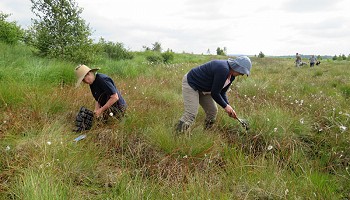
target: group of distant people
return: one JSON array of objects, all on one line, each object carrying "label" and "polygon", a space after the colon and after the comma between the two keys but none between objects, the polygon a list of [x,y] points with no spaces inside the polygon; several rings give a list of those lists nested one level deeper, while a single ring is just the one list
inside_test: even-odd
[{"label": "group of distant people", "polygon": [[[309,61],[310,67],[314,67],[316,65],[314,64],[319,65],[321,62],[317,60],[317,59],[313,54],[309,59]],[[303,63],[301,57],[297,52],[296,54],[296,58],[295,63],[297,68],[298,67],[302,66],[306,64],[304,61]]]}]

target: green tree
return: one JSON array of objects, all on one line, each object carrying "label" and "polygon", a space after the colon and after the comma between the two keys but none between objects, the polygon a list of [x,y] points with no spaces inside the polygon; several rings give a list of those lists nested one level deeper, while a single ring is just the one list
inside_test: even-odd
[{"label": "green tree", "polygon": [[32,4],[32,12],[39,18],[33,20],[34,24],[32,28],[33,37],[32,41],[34,46],[38,49],[40,54],[45,56],[56,57],[76,61],[82,63],[87,63],[91,61],[94,53],[92,46],[92,39],[89,38],[91,31],[89,27],[80,16],[82,9],[78,7],[74,0],[31,0]]},{"label": "green tree", "polygon": [[225,50],[220,48],[221,47],[217,47],[216,51],[217,53],[217,55],[221,55],[225,56],[226,54],[225,55]]},{"label": "green tree", "polygon": [[0,13],[0,41],[2,41],[8,44],[14,44],[21,40],[23,36],[23,30],[15,23],[17,22],[9,22],[5,20],[11,15],[9,14],[5,14],[1,12]]},{"label": "green tree", "polygon": [[346,60],[346,57],[343,53],[341,56],[342,60]]},{"label": "green tree", "polygon": [[337,55],[334,55],[332,58],[332,60],[337,60],[338,59]]},{"label": "green tree", "polygon": [[157,42],[156,41],[153,45],[152,43],[153,48],[152,46],[152,51],[154,51],[161,52],[162,50],[161,43]]},{"label": "green tree", "polygon": [[265,57],[264,53],[260,51],[260,53],[258,55],[259,58],[264,58]]}]

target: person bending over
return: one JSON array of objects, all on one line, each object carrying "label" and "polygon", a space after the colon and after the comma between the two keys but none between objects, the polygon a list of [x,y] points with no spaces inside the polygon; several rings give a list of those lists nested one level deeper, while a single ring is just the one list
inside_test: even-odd
[{"label": "person bending over", "polygon": [[182,92],[184,103],[184,113],[178,122],[175,126],[176,132],[184,132],[193,124],[197,115],[199,104],[204,110],[206,115],[204,128],[207,129],[211,128],[215,121],[218,110],[216,103],[220,105],[230,117],[237,118],[235,110],[231,107],[227,98],[226,93],[230,86],[237,76],[245,75],[249,75],[252,67],[251,60],[246,56],[240,56],[235,59],[221,60],[213,60],[204,64],[191,69],[188,73],[184,75],[182,82]]},{"label": "person bending over", "polygon": [[106,75],[101,73],[97,73],[98,68],[91,69],[85,65],[80,65],[75,68],[75,72],[77,79],[76,88],[83,82],[89,85],[92,94],[95,100],[95,106],[94,113],[96,117],[103,117],[103,119],[107,119],[108,115],[113,116],[120,120],[125,114],[127,106],[126,102],[117,88],[114,82],[110,77]]}]

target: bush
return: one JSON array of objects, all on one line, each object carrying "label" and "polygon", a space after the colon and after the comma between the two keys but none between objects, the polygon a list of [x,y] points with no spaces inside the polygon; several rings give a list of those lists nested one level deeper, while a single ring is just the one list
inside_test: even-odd
[{"label": "bush", "polygon": [[264,58],[265,57],[264,53],[260,51],[259,55],[258,53],[258,58]]},{"label": "bush", "polygon": [[161,54],[161,53],[153,51],[146,51],[146,60],[153,63],[161,63],[163,62],[163,58]]},{"label": "bush", "polygon": [[106,42],[103,38],[101,38],[98,44],[99,47],[101,47],[101,49],[110,59],[119,60],[127,59],[131,59],[133,58],[133,54],[132,53],[127,51],[127,49],[125,49],[123,44],[121,43]]},{"label": "bush", "polygon": [[163,58],[163,62],[166,63],[171,63],[169,62],[173,61],[174,57],[174,53],[171,51],[167,51],[161,54],[161,55]]},{"label": "bush", "polygon": [[18,42],[23,37],[23,33],[22,29],[18,26],[17,26],[16,22],[8,22],[7,23],[6,18],[10,16],[9,14],[0,13],[0,41],[2,41],[8,44],[14,44]]}]

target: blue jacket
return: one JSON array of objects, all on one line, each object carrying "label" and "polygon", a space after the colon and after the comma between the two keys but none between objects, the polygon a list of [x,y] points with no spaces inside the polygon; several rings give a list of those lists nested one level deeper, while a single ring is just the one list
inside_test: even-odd
[{"label": "blue jacket", "polygon": [[224,85],[229,75],[229,70],[230,68],[227,60],[213,60],[195,68],[191,69],[187,75],[187,79],[188,83],[194,90],[202,92],[211,92],[211,95],[215,102],[219,104],[221,107],[225,108],[229,103],[226,94],[226,92],[236,77],[231,76],[230,82],[227,86],[223,88]]}]

